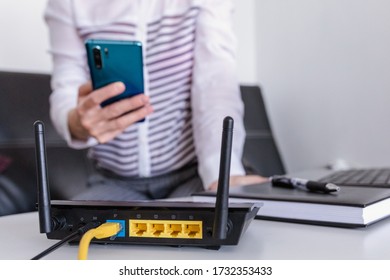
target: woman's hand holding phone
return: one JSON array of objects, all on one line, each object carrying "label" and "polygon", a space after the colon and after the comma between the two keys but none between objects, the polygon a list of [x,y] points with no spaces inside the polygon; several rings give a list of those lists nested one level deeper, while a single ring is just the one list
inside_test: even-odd
[{"label": "woman's hand holding phone", "polygon": [[91,136],[97,139],[99,143],[105,143],[111,140],[121,133],[129,126],[143,119],[152,113],[153,109],[149,102],[149,98],[143,94],[139,94],[132,97],[123,99],[106,106],[102,107],[101,103],[106,100],[122,93],[125,89],[125,85],[121,82],[116,82],[94,90],[90,81],[79,88],[77,107],[70,111],[68,117],[68,123],[71,134],[74,139],[85,140]]}]

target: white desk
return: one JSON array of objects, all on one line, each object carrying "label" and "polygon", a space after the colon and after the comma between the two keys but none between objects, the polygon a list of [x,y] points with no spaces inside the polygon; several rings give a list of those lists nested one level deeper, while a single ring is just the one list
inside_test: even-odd
[{"label": "white desk", "polygon": [[[242,260],[247,259],[280,260],[305,259],[322,260],[346,259],[355,260],[363,259],[390,260],[390,218],[365,228],[359,229],[350,229],[298,224],[256,220],[252,222],[240,243],[236,246],[226,246],[217,251],[200,248],[157,246],[117,245],[113,244],[109,245],[92,244],[89,250],[88,259],[162,260],[176,259],[187,260],[195,259],[210,260],[214,259],[221,260]],[[38,213],[29,213],[0,217],[0,259],[7,260],[28,260],[57,242],[57,240],[48,240],[45,235],[39,233]],[[78,246],[66,244],[42,259],[68,259],[73,260],[77,259]]]}]

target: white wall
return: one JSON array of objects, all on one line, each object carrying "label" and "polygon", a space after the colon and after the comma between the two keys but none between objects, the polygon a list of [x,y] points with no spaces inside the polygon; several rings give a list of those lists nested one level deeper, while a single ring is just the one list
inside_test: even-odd
[{"label": "white wall", "polygon": [[47,52],[48,48],[48,39],[46,27],[43,18],[43,10],[47,0],[0,0],[0,70],[22,71],[48,73],[51,69],[51,58]]},{"label": "white wall", "polygon": [[257,46],[256,33],[256,19],[255,15],[256,9],[256,0],[235,0],[234,29],[237,39],[237,44],[238,48],[237,53],[238,73],[241,84],[257,84],[258,75],[257,74],[257,64],[256,57],[257,57],[256,50]]},{"label": "white wall", "polygon": [[263,86],[273,125],[282,152],[289,170],[294,171],[315,166],[321,166],[338,159],[343,159],[356,166],[385,165],[390,166],[390,130],[388,125],[390,118],[390,1],[385,0],[256,0],[257,28],[256,33],[258,49],[258,79]]}]

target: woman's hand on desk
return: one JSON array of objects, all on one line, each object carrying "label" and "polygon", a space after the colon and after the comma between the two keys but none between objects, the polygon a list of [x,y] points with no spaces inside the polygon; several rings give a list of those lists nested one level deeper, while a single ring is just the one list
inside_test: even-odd
[{"label": "woman's hand on desk", "polygon": [[[263,183],[269,181],[269,178],[260,176],[258,175],[242,175],[238,176],[231,176],[230,179],[230,187],[233,187],[247,185],[258,184]],[[218,181],[216,181],[210,185],[208,189],[211,190],[216,190],[218,186]]]}]

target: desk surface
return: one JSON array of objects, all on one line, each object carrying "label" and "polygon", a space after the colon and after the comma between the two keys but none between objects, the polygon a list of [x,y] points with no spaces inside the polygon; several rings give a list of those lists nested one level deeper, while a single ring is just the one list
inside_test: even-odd
[{"label": "desk surface", "polygon": [[[361,259],[390,260],[390,245],[388,241],[390,233],[390,219],[386,219],[366,228],[351,229],[299,224],[271,221],[254,220],[237,246],[226,246],[217,251],[200,248],[181,247],[124,245],[112,244],[106,245],[92,244],[89,250],[88,259],[126,259],[149,260],[175,259],[188,260],[195,259],[210,260],[214,259],[221,260],[227,259],[232,260],[256,259],[273,260],[291,260],[295,259],[302,260],[310,259],[317,260],[326,260],[343,259],[356,260]],[[22,214],[0,217],[0,259],[7,260],[28,260],[57,242],[56,240],[48,240],[45,235],[39,233],[38,213],[34,212]],[[77,259],[78,246],[66,244],[45,257],[43,259],[66,259],[73,260]]]}]

